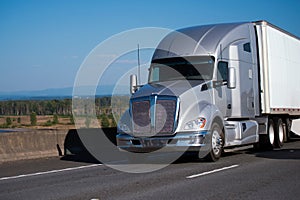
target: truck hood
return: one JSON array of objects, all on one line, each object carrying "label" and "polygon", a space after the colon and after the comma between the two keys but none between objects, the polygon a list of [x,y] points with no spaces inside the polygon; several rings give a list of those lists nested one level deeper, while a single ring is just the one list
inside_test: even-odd
[{"label": "truck hood", "polygon": [[132,97],[132,98],[136,98],[154,95],[177,96],[178,97],[185,92],[194,87],[202,85],[205,81],[197,80],[193,80],[189,81],[185,80],[179,80],[177,81],[170,81],[162,82],[147,84],[141,87]]}]

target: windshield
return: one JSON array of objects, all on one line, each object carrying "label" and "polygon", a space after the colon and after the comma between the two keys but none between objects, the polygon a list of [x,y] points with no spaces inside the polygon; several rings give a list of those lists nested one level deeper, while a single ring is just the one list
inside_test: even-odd
[{"label": "windshield", "polygon": [[213,75],[213,71],[214,63],[213,57],[205,56],[206,57],[201,57],[179,57],[163,59],[155,60],[151,64],[149,76],[149,83],[157,82],[161,82],[173,80],[211,80]]}]

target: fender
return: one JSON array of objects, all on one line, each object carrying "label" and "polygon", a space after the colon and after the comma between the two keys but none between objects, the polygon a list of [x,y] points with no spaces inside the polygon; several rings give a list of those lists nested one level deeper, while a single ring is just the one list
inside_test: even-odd
[{"label": "fender", "polygon": [[188,109],[187,108],[185,112],[182,112],[179,118],[180,120],[176,132],[186,132],[187,130],[184,129],[185,125],[190,121],[194,120],[200,117],[202,117],[206,119],[206,123],[204,127],[200,129],[200,128],[193,130],[189,130],[189,131],[193,131],[210,130],[213,122],[218,122],[221,127],[224,127],[224,123],[222,114],[220,110],[215,105],[210,103],[206,101],[199,101],[201,102],[197,102],[192,105],[190,105]]}]

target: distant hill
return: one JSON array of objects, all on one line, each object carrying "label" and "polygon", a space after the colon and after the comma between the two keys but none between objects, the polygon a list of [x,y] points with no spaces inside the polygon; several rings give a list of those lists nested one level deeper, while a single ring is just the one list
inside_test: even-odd
[{"label": "distant hill", "polygon": [[[41,99],[41,100],[46,99],[55,99],[72,98],[73,94],[73,87],[68,87],[64,88],[52,88],[43,90],[31,91],[27,91],[5,92],[0,92],[0,100],[28,100],[32,99],[36,100]],[[112,85],[107,85],[105,86],[101,86],[97,87],[96,94],[94,95],[99,96],[111,96],[115,87]],[[90,86],[86,86],[77,89],[77,95],[88,95],[92,94],[92,88],[94,88]],[[125,95],[130,93],[128,93],[129,89],[128,86],[119,86],[115,92],[114,93],[118,95]]]}]

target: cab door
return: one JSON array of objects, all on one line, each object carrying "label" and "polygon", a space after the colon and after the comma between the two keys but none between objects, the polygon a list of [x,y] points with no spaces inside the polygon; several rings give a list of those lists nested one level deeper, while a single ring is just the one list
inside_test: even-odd
[{"label": "cab door", "polygon": [[219,61],[217,64],[217,80],[213,82],[213,94],[215,102],[214,101],[215,104],[223,114],[223,117],[227,117],[231,115],[231,110],[232,106],[231,101],[231,97],[229,89],[227,87],[227,82],[228,74],[227,76],[228,70],[228,62],[226,61]]},{"label": "cab door", "polygon": [[229,49],[230,53],[230,59],[229,63],[230,67],[234,67],[236,72],[236,88],[230,90],[232,98],[232,117],[245,118],[249,118],[254,117],[255,113],[255,108],[254,85],[254,66],[251,52],[251,48],[250,41],[246,40],[240,40],[231,45]]}]

